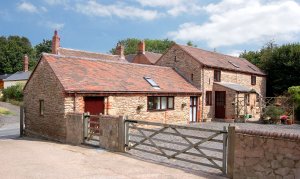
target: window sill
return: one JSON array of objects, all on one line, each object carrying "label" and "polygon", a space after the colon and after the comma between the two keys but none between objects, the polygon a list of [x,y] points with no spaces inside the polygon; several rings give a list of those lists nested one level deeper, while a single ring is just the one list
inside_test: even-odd
[{"label": "window sill", "polygon": [[158,112],[171,111],[175,109],[166,109],[154,110],[150,109],[152,110],[148,109],[147,112]]}]

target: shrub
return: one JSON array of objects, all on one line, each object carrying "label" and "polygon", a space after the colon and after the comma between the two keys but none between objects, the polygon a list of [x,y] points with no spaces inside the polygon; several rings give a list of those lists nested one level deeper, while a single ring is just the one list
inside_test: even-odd
[{"label": "shrub", "polygon": [[18,83],[18,84],[11,86],[5,89],[3,89],[3,97],[2,97],[4,101],[8,101],[12,100],[17,101],[22,101],[23,99],[23,89],[24,85]]},{"label": "shrub", "polygon": [[295,103],[295,116],[297,120],[300,120],[300,86],[293,86],[288,88],[288,92],[291,96]]},{"label": "shrub", "polygon": [[280,118],[280,116],[284,114],[285,111],[282,108],[272,105],[268,106],[266,109],[266,114],[265,112],[266,116],[272,117],[271,118],[271,120],[275,123],[279,122]]}]

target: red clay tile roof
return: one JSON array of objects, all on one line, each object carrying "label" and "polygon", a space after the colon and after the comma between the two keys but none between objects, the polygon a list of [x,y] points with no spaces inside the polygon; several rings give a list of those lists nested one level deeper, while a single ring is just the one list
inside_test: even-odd
[{"label": "red clay tile roof", "polygon": [[162,55],[163,54],[151,52],[146,51],[145,54],[130,54],[125,56],[127,57],[125,57],[128,62],[133,62],[135,57],[138,55],[142,55],[146,57],[151,64],[155,64],[159,59]]},{"label": "red clay tile roof", "polygon": [[80,50],[77,50],[65,48],[60,47],[58,50],[58,55],[68,56],[79,57],[89,58],[98,59],[110,60],[123,62],[127,62],[127,60],[126,59],[122,59],[117,55],[104,54],[100,53],[84,51]]},{"label": "red clay tile roof", "polygon": [[144,55],[145,55],[148,60],[153,64],[155,64],[162,55],[163,54],[151,52],[146,51]]},{"label": "red clay tile roof", "polygon": [[[100,60],[84,59],[80,58],[63,56],[50,54],[43,54],[42,60],[46,60],[56,75],[63,86],[66,92],[83,92],[124,93],[195,93],[199,94],[202,92],[189,83],[171,68],[150,65],[146,65],[127,63],[116,62]],[[160,89],[154,89],[143,77],[150,77],[159,85]]]},{"label": "red clay tile roof", "polygon": [[[205,65],[206,66],[225,69],[230,70],[243,72],[260,75],[266,75],[264,72],[254,65],[247,60],[242,58],[235,57],[214,52],[212,52],[193,47],[189,46],[182,45],[176,44],[193,57],[201,63]],[[237,66],[239,67],[237,69],[236,65]]]}]

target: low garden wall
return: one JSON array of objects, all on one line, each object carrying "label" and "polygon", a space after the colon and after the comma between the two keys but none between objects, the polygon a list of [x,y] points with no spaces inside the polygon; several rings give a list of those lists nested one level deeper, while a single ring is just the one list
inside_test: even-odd
[{"label": "low garden wall", "polygon": [[233,169],[233,178],[241,179],[244,178],[269,178],[271,179],[276,178],[293,179],[300,178],[300,136],[292,134],[272,133],[254,131],[242,130],[236,129],[235,134],[234,166]]}]

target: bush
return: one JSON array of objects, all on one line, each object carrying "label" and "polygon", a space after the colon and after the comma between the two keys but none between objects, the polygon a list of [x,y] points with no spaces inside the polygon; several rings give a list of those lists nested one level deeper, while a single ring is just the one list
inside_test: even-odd
[{"label": "bush", "polygon": [[285,111],[281,108],[273,105],[271,105],[266,108],[266,112],[265,115],[271,117],[271,119],[273,122],[274,123],[278,123],[280,119],[280,116],[284,114]]},{"label": "bush", "polygon": [[19,101],[19,102],[23,100],[23,91],[24,85],[22,84],[18,84],[11,86],[5,89],[4,88],[2,92],[3,94],[3,100],[9,102],[10,100],[15,101]]},{"label": "bush", "polygon": [[291,96],[295,103],[295,117],[299,122],[300,120],[300,86],[293,86],[288,88],[288,92]]}]

